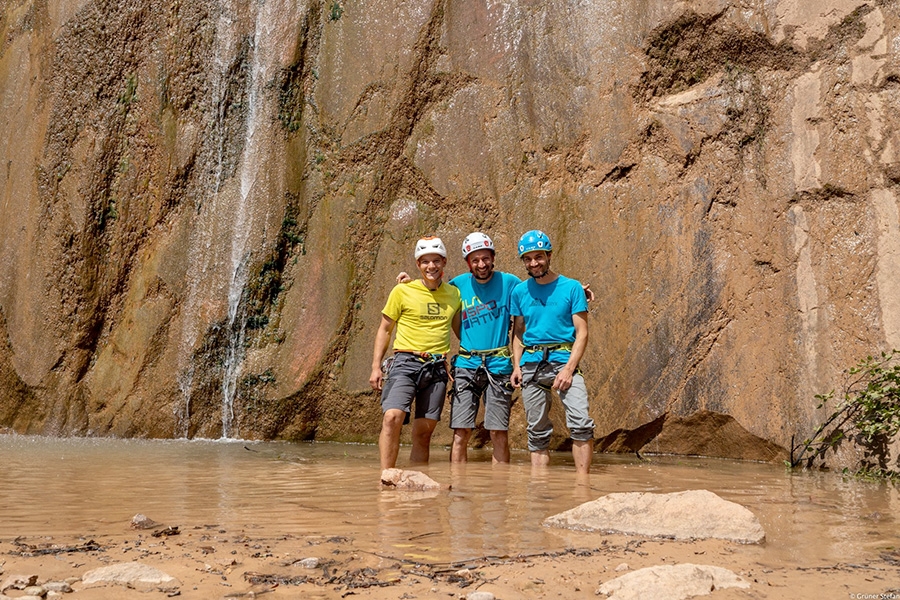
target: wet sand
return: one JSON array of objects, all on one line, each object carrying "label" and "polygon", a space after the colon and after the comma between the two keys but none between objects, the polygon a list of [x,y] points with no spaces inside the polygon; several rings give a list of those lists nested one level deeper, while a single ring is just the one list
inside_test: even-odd
[{"label": "wet sand", "polygon": [[[498,599],[539,598],[596,598],[598,585],[634,570],[649,566],[688,563],[719,566],[732,570],[752,585],[749,589],[716,590],[712,598],[795,598],[815,600],[855,598],[900,599],[900,551],[888,551],[870,564],[816,563],[787,567],[761,562],[761,547],[714,540],[681,542],[616,535],[582,534],[583,544],[568,548],[547,548],[545,552],[505,556],[474,556],[467,560],[444,563],[372,552],[349,536],[258,536],[252,528],[231,531],[206,525],[181,527],[177,535],[154,537],[151,531],[124,530],[106,535],[21,537],[0,542],[0,581],[14,574],[38,575],[38,582],[78,578],[91,569],[121,562],[137,561],[157,568],[181,581],[177,589],[145,591],[118,586],[86,587],[79,581],[71,581],[74,592],[66,597],[105,600],[128,598],[178,597],[210,599],[267,597],[272,598],[464,598],[473,591],[490,592]],[[313,569],[305,565],[311,557],[319,562]]]}]

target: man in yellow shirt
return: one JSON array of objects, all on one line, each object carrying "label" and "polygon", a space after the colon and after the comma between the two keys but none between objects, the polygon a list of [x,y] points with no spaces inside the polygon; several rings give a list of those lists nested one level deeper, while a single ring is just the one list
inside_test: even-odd
[{"label": "man in yellow shirt", "polygon": [[[427,463],[430,455],[430,441],[443,407],[448,378],[446,355],[450,352],[450,329],[459,336],[460,320],[459,309],[461,303],[459,289],[442,282],[446,260],[446,250],[442,241],[435,237],[426,237],[416,242],[415,257],[422,279],[393,287],[382,313],[382,318],[375,339],[370,384],[374,390],[381,391],[383,419],[379,440],[381,469],[393,468],[397,461],[402,424],[408,421],[413,402],[415,407],[412,429],[411,463]],[[391,357],[384,359],[395,325],[397,332]]]}]

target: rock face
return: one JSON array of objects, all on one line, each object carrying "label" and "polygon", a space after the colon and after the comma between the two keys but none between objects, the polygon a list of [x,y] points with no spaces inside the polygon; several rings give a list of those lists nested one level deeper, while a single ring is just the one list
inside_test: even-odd
[{"label": "rock face", "polygon": [[765,539],[765,533],[755,515],[743,506],[725,500],[713,493],[705,490],[693,490],[669,494],[640,493],[636,492],[610,494],[544,520],[545,526],[591,531],[613,532],[646,536],[672,538],[680,540],[715,538],[744,543],[762,543]]},{"label": "rock face", "polygon": [[597,590],[597,594],[604,594],[613,600],[639,600],[645,598],[653,598],[657,600],[682,600],[693,597],[707,595],[716,590],[731,588],[748,589],[751,585],[729,570],[719,567],[684,563],[676,565],[664,565],[645,568],[622,576],[605,583]]},{"label": "rock face", "polygon": [[[599,434],[636,429],[666,414],[684,418],[700,410],[731,416],[748,433],[782,447],[811,433],[818,418],[813,395],[835,387],[843,369],[868,353],[900,344],[900,233],[897,196],[900,179],[900,47],[893,42],[900,15],[890,2],[834,0],[826,5],[790,0],[752,4],[713,0],[563,4],[515,2],[474,6],[461,2],[185,0],[174,5],[156,0],[21,0],[0,6],[0,313],[0,425],[22,433],[374,440],[381,412],[367,385],[372,339],[395,272],[412,269],[411,244],[423,233],[438,232],[452,249],[474,228],[489,231],[498,247],[498,268],[522,274],[513,247],[521,232],[539,226],[553,238],[556,270],[591,283],[597,297],[590,310],[591,342],[583,363]],[[521,447],[523,423],[516,419],[511,439]],[[466,268],[453,251],[448,274]]]}]

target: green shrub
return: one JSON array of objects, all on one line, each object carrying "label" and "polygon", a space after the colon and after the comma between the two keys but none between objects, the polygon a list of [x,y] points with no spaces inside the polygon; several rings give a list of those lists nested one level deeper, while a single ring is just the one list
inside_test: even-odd
[{"label": "green shrub", "polygon": [[[828,451],[834,451],[845,442],[859,445],[864,454],[854,473],[865,477],[897,478],[900,474],[889,466],[888,446],[900,431],[900,349],[874,356],[868,356],[846,372],[845,382],[839,403],[829,416],[816,430],[812,437],[792,448],[790,466],[795,467],[805,463],[805,467],[813,467],[817,461],[823,461]],[[830,393],[817,395],[819,409],[834,403],[837,397],[833,389]]]}]

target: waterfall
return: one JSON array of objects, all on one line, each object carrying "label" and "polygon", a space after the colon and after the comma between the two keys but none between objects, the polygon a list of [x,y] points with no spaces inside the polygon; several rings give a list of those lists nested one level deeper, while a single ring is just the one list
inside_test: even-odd
[{"label": "waterfall", "polygon": [[[221,332],[224,345],[221,369],[221,438],[234,437],[234,407],[245,349],[246,318],[242,313],[242,302],[250,273],[254,245],[259,243],[259,231],[265,226],[264,219],[253,213],[264,209],[256,199],[266,192],[262,174],[278,97],[266,91],[277,71],[286,46],[292,42],[300,7],[288,0],[249,0],[248,4],[227,0],[222,3],[216,30],[213,91],[215,121],[212,128],[213,144],[210,166],[210,194],[200,196],[196,206],[196,226],[191,233],[189,279],[191,288],[185,301],[179,386],[183,405],[177,410],[178,432],[189,438],[192,387],[195,379],[194,354],[208,317],[201,308],[211,295],[225,299],[227,311]],[[240,128],[244,132],[239,156],[230,151],[241,138],[234,137]],[[252,37],[245,34],[250,18],[253,24]],[[237,105],[242,120],[236,123]]]},{"label": "waterfall", "polygon": [[240,304],[247,282],[250,264],[251,252],[248,243],[253,222],[250,198],[259,174],[265,131],[263,125],[271,119],[272,103],[266,103],[265,89],[278,65],[278,58],[281,53],[278,46],[279,38],[276,34],[279,18],[284,16],[277,0],[261,0],[257,5],[254,32],[250,49],[251,61],[246,128],[239,173],[239,199],[235,216],[234,231],[232,239],[231,258],[232,275],[228,291],[228,315],[227,330],[229,337],[222,384],[222,438],[231,438],[234,415],[234,403],[244,350],[246,317],[239,315]]},{"label": "waterfall", "polygon": [[265,45],[274,26],[271,20],[275,11],[271,9],[272,2],[263,1],[257,8],[254,33],[250,49],[251,61],[246,129],[239,174],[239,199],[235,213],[234,233],[231,242],[231,278],[228,290],[228,314],[227,321],[228,343],[222,383],[222,438],[231,438],[234,415],[234,401],[237,390],[237,382],[244,353],[246,318],[242,318],[238,321],[240,304],[247,281],[251,252],[247,245],[252,219],[248,199],[253,188],[259,169],[260,137],[257,131],[262,115],[266,113],[261,106],[265,85],[268,80],[269,62],[277,53]]}]

